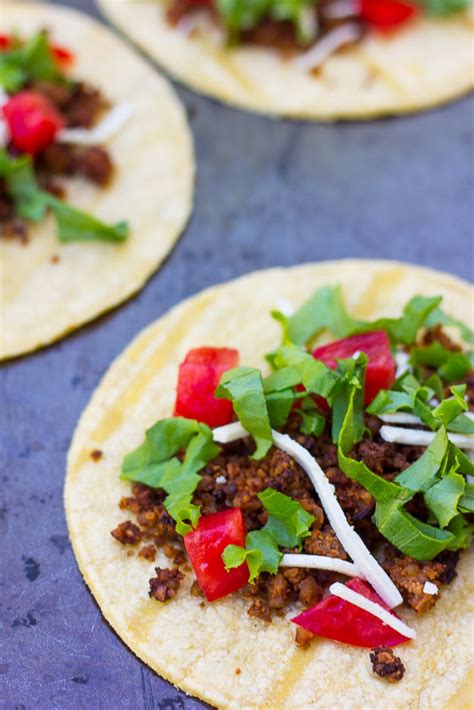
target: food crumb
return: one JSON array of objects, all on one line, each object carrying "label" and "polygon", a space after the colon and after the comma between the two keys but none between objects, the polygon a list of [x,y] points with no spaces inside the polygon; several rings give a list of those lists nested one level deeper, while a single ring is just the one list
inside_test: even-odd
[{"label": "food crumb", "polygon": [[142,533],[139,527],[130,521],[126,521],[119,524],[111,533],[111,534],[116,540],[122,544],[127,544],[136,545],[142,540]]},{"label": "food crumb", "polygon": [[133,550],[128,550],[127,552],[127,556],[131,557],[131,556],[135,555],[134,554]]},{"label": "food crumb", "polygon": [[155,545],[151,544],[147,545],[146,545],[139,551],[138,556],[143,558],[151,562],[155,561],[156,555],[156,549]]},{"label": "food crumb", "polygon": [[52,255],[50,261],[52,262],[50,263],[56,264],[60,262],[60,256],[56,254],[54,255]]},{"label": "food crumb", "polygon": [[93,460],[96,461],[100,460],[103,456],[103,452],[102,451],[98,449],[93,449],[95,450],[91,451],[90,455]]},{"label": "food crumb", "polygon": [[306,649],[311,643],[315,637],[313,633],[303,628],[298,626],[296,630],[295,639],[296,644],[299,648]]},{"label": "food crumb", "polygon": [[374,673],[392,683],[400,681],[403,677],[405,670],[404,666],[400,658],[395,655],[392,649],[383,647],[375,648],[370,652],[370,658]]},{"label": "food crumb", "polygon": [[240,668],[236,668],[235,670],[235,674],[238,675],[242,674],[241,673],[241,669]]}]

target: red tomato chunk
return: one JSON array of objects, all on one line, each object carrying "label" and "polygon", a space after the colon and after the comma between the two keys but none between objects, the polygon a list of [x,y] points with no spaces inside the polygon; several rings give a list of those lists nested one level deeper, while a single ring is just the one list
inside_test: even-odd
[{"label": "red tomato chunk", "polygon": [[342,339],[317,348],[313,352],[313,356],[332,369],[337,368],[337,359],[351,358],[356,352],[364,352],[368,357],[368,363],[366,372],[365,391],[365,403],[369,404],[375,397],[381,389],[389,389],[395,379],[396,364],[391,352],[389,339],[385,331],[375,331]]},{"label": "red tomato chunk", "polygon": [[[371,648],[382,646],[395,646],[410,640],[391,627],[385,624],[377,617],[351,603],[336,596],[330,595],[318,604],[292,619],[294,623],[316,635],[350,645]],[[393,614],[393,612],[364,580],[355,578],[347,583],[347,587],[376,603]]]},{"label": "red tomato chunk", "polygon": [[249,571],[246,562],[234,569],[226,570],[222,557],[223,550],[230,544],[245,546],[245,528],[241,509],[235,508],[201,517],[196,529],[184,536],[184,543],[200,587],[208,601],[213,601],[234,592],[247,584],[249,576]]},{"label": "red tomato chunk", "polygon": [[224,348],[202,347],[190,351],[179,368],[179,372],[175,410],[174,415],[197,420],[206,424],[211,427],[217,427],[230,423],[233,417],[233,407],[230,401],[216,398],[214,394],[223,373],[237,366],[239,358],[238,350]]},{"label": "red tomato chunk", "polygon": [[360,15],[363,21],[381,31],[389,31],[406,22],[418,13],[418,9],[414,4],[398,0],[360,0]]},{"label": "red tomato chunk", "polygon": [[43,150],[53,143],[57,132],[64,127],[64,122],[61,116],[52,103],[42,95],[33,91],[22,91],[9,99],[2,109],[13,145],[18,149],[23,152],[35,155]]}]

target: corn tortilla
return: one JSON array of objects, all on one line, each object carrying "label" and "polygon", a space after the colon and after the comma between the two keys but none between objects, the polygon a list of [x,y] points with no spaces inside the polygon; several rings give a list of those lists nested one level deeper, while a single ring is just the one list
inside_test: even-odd
[{"label": "corn tortilla", "polygon": [[457,97],[472,89],[474,76],[472,63],[473,17],[467,12],[450,19],[437,20],[424,16],[388,36],[372,33],[353,48],[330,58],[325,62],[317,76],[295,70],[291,62],[270,49],[247,46],[231,49],[215,43],[212,32],[189,37],[167,23],[165,16],[166,0],[98,0],[100,7],[108,19],[180,81],[200,92],[238,107],[266,114],[309,119],[360,119],[389,114],[397,114],[425,109]]},{"label": "corn tortilla", "polygon": [[106,145],[117,167],[111,186],[102,189],[76,177],[67,181],[67,200],[74,206],[109,222],[128,220],[131,230],[128,239],[120,245],[97,242],[59,244],[52,216],[39,225],[30,225],[30,242],[24,246],[16,239],[0,239],[1,314],[0,359],[16,356],[48,344],[123,301],[141,288],[171,250],[186,222],[191,211],[194,179],[194,161],[192,141],[183,109],[167,81],[160,77],[138,56],[100,24],[73,10],[37,4],[2,3],[0,14],[0,31],[7,33],[17,30],[21,36],[28,37],[43,28],[49,28],[53,40],[72,49],[76,57],[71,74],[100,88],[113,104],[127,103],[132,109],[131,119]]},{"label": "corn tortilla", "polygon": [[[298,307],[315,289],[325,284],[341,284],[350,311],[363,319],[399,314],[406,301],[415,294],[443,294],[445,311],[470,324],[473,320],[472,303],[473,290],[468,284],[449,275],[396,262],[346,260],[258,272],[205,291],[182,303],[141,333],[110,368],[82,416],[68,455],[65,502],[69,531],[79,567],[105,617],[129,648],[155,671],[185,691],[221,708],[270,710],[306,708],[355,710],[385,707],[425,710],[469,707],[473,607],[474,565],[468,552],[464,554],[456,580],[444,592],[436,607],[423,617],[403,608],[401,617],[418,631],[417,641],[399,649],[408,672],[400,683],[391,685],[373,676],[367,651],[320,640],[303,652],[294,644],[294,626],[286,619],[275,618],[270,625],[247,615],[245,603],[236,594],[200,608],[200,599],[187,594],[193,579],[192,571],[187,574],[176,599],[163,605],[147,597],[148,583],[155,565],[170,566],[160,551],[155,564],[128,553],[109,533],[128,514],[118,509],[119,498],[130,494],[130,485],[118,477],[123,456],[141,442],[146,428],[173,412],[178,366],[189,349],[200,345],[238,347],[243,365],[265,367],[263,356],[280,342],[279,325],[268,316],[281,297]],[[104,457],[95,463],[89,453],[100,448]]]}]

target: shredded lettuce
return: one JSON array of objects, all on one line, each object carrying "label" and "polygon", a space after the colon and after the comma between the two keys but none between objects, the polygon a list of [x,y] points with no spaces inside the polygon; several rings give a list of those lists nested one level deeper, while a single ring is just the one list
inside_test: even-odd
[{"label": "shredded lettuce", "polygon": [[464,10],[473,5],[473,0],[417,0],[417,2],[422,8],[426,12],[430,14],[444,16],[450,15]]},{"label": "shredded lettuce", "polygon": [[283,554],[280,548],[287,549],[296,548],[300,551],[304,538],[310,534],[310,528],[314,520],[313,516],[304,510],[300,503],[283,494],[272,489],[268,488],[257,496],[268,512],[268,521],[262,529],[248,533],[245,540],[246,546],[228,545],[223,552],[222,557],[227,569],[238,567],[246,561],[249,567],[250,574],[249,581],[253,582],[261,572],[277,573]]},{"label": "shredded lettuce", "polygon": [[12,47],[0,53],[0,86],[8,93],[14,93],[19,91],[31,81],[44,81],[59,83],[67,81],[59,71],[49,45],[47,32],[40,32],[23,43],[14,40]]},{"label": "shredded lettuce", "polygon": [[264,457],[272,445],[272,434],[269,416],[265,397],[261,372],[257,368],[239,367],[227,371],[222,376],[216,392],[216,396],[232,401],[235,413],[238,417],[242,425],[254,438],[256,445],[256,450],[253,455],[256,460]]},{"label": "shredded lettuce", "polygon": [[[170,515],[176,522],[176,529],[179,534],[184,535],[197,525],[200,514],[200,508],[192,503],[192,497],[201,479],[198,472],[217,456],[220,450],[213,442],[212,430],[206,425],[193,420],[176,417],[159,421],[146,432],[145,441],[136,449],[123,459],[121,478],[146,484],[151,487],[163,489],[168,494],[163,504]],[[184,450],[185,454],[181,462],[175,455]]]},{"label": "shredded lettuce", "polygon": [[313,6],[316,0],[217,0],[216,5],[217,10],[224,24],[228,29],[231,43],[237,41],[241,32],[255,28],[266,16],[276,20],[286,20],[292,22],[300,39],[307,42],[311,40],[313,36],[302,35],[301,20],[302,13],[305,8]]},{"label": "shredded lettuce", "polygon": [[109,225],[86,213],[79,210],[60,200],[51,194],[40,189],[34,174],[31,156],[23,155],[17,158],[11,157],[5,149],[0,149],[0,177],[5,180],[7,192],[13,199],[15,206],[15,213],[20,217],[36,223],[41,222],[45,217],[47,210],[51,210],[56,220],[59,242],[66,243],[76,241],[82,242],[96,240],[110,242],[120,242],[126,239],[130,230],[126,222],[120,222],[114,225]]},{"label": "shredded lettuce", "polygon": [[299,345],[305,345],[325,330],[333,333],[338,337],[344,337],[353,327],[353,320],[346,311],[340,286],[327,286],[319,289],[291,316],[287,317],[278,311],[273,311],[271,315],[282,324],[283,332],[283,342]]}]

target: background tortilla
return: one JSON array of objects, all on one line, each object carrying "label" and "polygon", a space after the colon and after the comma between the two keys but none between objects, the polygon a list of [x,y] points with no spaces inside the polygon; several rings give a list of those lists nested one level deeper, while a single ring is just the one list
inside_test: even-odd
[{"label": "background tortilla", "polygon": [[[425,710],[445,707],[470,708],[468,673],[471,665],[474,571],[471,556],[465,554],[456,579],[430,614],[417,618],[414,612],[402,610],[402,617],[418,630],[417,642],[399,649],[407,670],[402,683],[391,685],[373,676],[367,651],[323,641],[316,642],[307,650],[296,649],[293,624],[277,617],[269,624],[247,616],[245,603],[237,597],[227,598],[200,608],[200,600],[186,593],[194,576],[188,573],[176,600],[163,605],[147,597],[148,581],[156,564],[170,565],[161,552],[154,564],[136,556],[128,557],[126,549],[112,538],[109,531],[131,515],[117,507],[120,496],[129,495],[130,485],[118,478],[123,455],[141,442],[146,428],[173,411],[178,364],[190,348],[202,345],[238,347],[242,364],[264,367],[263,354],[279,344],[280,326],[268,315],[282,297],[298,307],[318,286],[341,283],[349,310],[363,319],[399,314],[408,299],[416,293],[443,295],[445,311],[470,324],[473,320],[472,304],[473,290],[466,282],[445,274],[396,262],[347,260],[258,272],[203,292],[181,304],[142,332],[110,368],[81,418],[69,452],[65,502],[69,531],[78,564],[104,615],[123,641],[151,668],[186,691],[220,707],[238,710],[261,708],[370,709],[381,706]],[[95,463],[89,453],[97,448],[103,451],[103,458]]]},{"label": "background tortilla", "polygon": [[[194,171],[193,146],[184,111],[168,82],[160,76],[122,42],[100,24],[73,10],[43,5],[2,3],[0,13],[0,31],[7,33],[15,29],[26,37],[45,27],[51,30],[53,40],[72,49],[76,56],[72,75],[98,86],[113,103],[128,102],[134,112],[129,121],[107,145],[116,164],[116,174],[110,186],[104,189],[77,178],[67,181],[67,200],[75,206],[111,223],[126,219],[131,225],[130,237],[121,245],[94,242],[60,245],[52,218],[30,228],[30,242],[24,246],[17,240],[0,239],[1,316],[0,358],[12,357],[40,347],[64,335],[128,298],[142,286],[171,250],[187,220],[192,206]],[[54,255],[60,256],[58,264],[51,261]]]},{"label": "background tortilla", "polygon": [[111,21],[178,79],[200,92],[249,110],[270,114],[313,119],[360,118],[419,110],[450,100],[470,90],[473,85],[472,49],[473,33],[473,19],[467,13],[448,20],[419,19],[389,37],[372,33],[353,49],[332,57],[325,63],[317,77],[297,71],[277,53],[270,50],[246,46],[231,50],[219,47],[210,37],[188,38],[167,23],[164,16],[165,0],[98,0],[101,9]]}]

